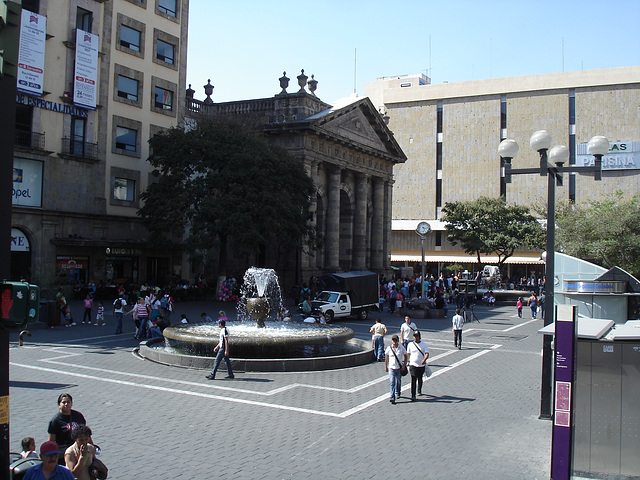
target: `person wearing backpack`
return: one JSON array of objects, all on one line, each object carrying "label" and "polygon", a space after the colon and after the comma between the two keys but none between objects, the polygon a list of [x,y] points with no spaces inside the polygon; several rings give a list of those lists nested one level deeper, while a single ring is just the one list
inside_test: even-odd
[{"label": "person wearing backpack", "polygon": [[113,310],[112,314],[116,317],[116,329],[115,334],[121,334],[123,327],[123,316],[125,312],[125,308],[127,304],[123,297],[122,292],[117,299],[113,303]]}]

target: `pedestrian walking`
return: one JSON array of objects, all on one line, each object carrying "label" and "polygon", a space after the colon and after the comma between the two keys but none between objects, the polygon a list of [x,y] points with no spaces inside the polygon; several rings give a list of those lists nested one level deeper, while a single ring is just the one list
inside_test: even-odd
[{"label": "pedestrian walking", "polygon": [[91,325],[92,321],[91,316],[92,312],[93,300],[89,294],[88,293],[83,301],[84,309],[84,311],[82,323],[83,324],[87,323],[87,324]]},{"label": "pedestrian walking", "polygon": [[409,316],[405,316],[405,323],[401,326],[400,333],[400,340],[406,351],[406,349],[409,343],[413,338],[413,334],[418,331],[417,325],[413,322]]},{"label": "pedestrian walking", "polygon": [[429,355],[427,343],[421,340],[421,333],[418,331],[413,334],[413,341],[409,343],[407,350],[409,367],[409,372],[411,376],[411,401],[416,401],[416,389],[418,395],[422,395],[423,377],[425,372],[426,364]]},{"label": "pedestrian walking", "polygon": [[220,328],[220,337],[218,345],[214,349],[214,353],[217,353],[212,371],[206,378],[213,381],[219,366],[223,359],[224,359],[227,369],[228,374],[227,379],[233,379],[234,375],[232,371],[231,362],[229,356],[229,334],[225,320],[219,320],[218,324]]},{"label": "pedestrian walking", "polygon": [[123,331],[123,316],[125,313],[125,308],[127,304],[126,300],[124,298],[123,294],[120,294],[118,298],[113,302],[112,315],[116,317],[116,327],[115,334],[121,334]]},{"label": "pedestrian walking", "polygon": [[538,302],[537,297],[535,293],[532,293],[531,297],[529,297],[528,302],[529,307],[530,305],[531,313],[531,317],[532,319],[536,319],[538,304]]},{"label": "pedestrian walking", "polygon": [[385,352],[385,371],[389,373],[390,393],[390,403],[395,404],[397,398],[400,398],[401,394],[401,387],[402,369],[406,371],[407,357],[406,350],[399,342],[399,337],[396,335],[392,335],[392,345],[388,346]]},{"label": "pedestrian walking", "polygon": [[104,306],[101,300],[98,303],[96,318],[96,321],[94,325],[97,326],[100,324],[103,326],[107,326],[104,317]]},{"label": "pedestrian walking", "polygon": [[384,336],[387,332],[387,328],[382,322],[380,318],[377,318],[375,324],[370,328],[370,332],[372,335],[372,344],[374,351],[374,355],[379,362],[384,361],[385,356],[384,351]]},{"label": "pedestrian walking", "polygon": [[464,322],[464,317],[460,313],[460,309],[456,309],[456,312],[452,320],[454,339],[454,346],[461,350],[462,344],[462,330]]},{"label": "pedestrian walking", "polygon": [[523,301],[522,297],[518,297],[517,303],[516,303],[518,315],[519,318],[522,318],[523,302]]},{"label": "pedestrian walking", "polygon": [[538,305],[539,303],[538,311],[540,312],[541,318],[542,319],[546,318],[545,317],[545,302],[546,298],[544,292],[543,292],[538,299]]}]

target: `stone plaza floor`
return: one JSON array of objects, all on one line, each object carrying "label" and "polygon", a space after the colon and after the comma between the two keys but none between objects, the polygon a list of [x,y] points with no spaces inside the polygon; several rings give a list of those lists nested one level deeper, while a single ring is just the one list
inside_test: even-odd
[{"label": "stone plaza floor", "polygon": [[[450,311],[447,319],[414,319],[429,347],[433,376],[424,383],[423,394],[415,403],[409,400],[410,376],[403,377],[403,396],[394,406],[389,403],[389,382],[382,363],[331,371],[292,373],[235,372],[235,380],[205,380],[206,371],[164,366],[141,359],[132,352],[136,346],[131,317],[125,318],[125,334],[114,335],[114,320],[107,308],[107,327],[80,325],[71,328],[34,325],[23,346],[18,346],[17,333],[10,336],[10,429],[12,450],[19,451],[22,437],[34,436],[38,445],[45,441],[48,421],[57,411],[56,398],[65,391],[74,397],[74,409],[83,413],[102,452],[100,457],[110,470],[109,479],[372,479],[421,477],[431,479],[547,479],[550,471],[551,421],[539,420],[542,336],[536,333],[543,321],[517,317],[515,307],[474,307],[479,320],[465,325],[462,351],[453,347]],[[352,328],[358,338],[370,339],[369,329],[378,315],[389,329],[385,344],[389,345],[391,334],[398,333],[403,317],[387,313],[371,314],[368,320],[340,319],[334,323]],[[214,320],[221,308],[235,319],[233,305],[214,302],[178,303],[174,321],[184,312],[193,321],[205,310]],[[80,303],[73,304],[75,321],[82,318]],[[233,320],[227,325],[233,336]]]}]

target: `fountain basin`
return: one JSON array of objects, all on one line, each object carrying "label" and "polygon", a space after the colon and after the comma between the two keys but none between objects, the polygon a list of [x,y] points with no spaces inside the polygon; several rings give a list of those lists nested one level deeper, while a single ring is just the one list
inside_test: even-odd
[{"label": "fountain basin", "polygon": [[[353,338],[343,343],[351,351],[338,355],[330,356],[287,358],[233,358],[233,350],[230,352],[233,371],[256,372],[291,372],[327,370],[354,367],[368,364],[374,362],[374,356],[370,341]],[[202,356],[182,354],[171,347],[166,347],[164,340],[161,337],[141,342],[137,350],[138,355],[148,360],[171,366],[210,370],[213,365],[214,358],[210,356]]]}]

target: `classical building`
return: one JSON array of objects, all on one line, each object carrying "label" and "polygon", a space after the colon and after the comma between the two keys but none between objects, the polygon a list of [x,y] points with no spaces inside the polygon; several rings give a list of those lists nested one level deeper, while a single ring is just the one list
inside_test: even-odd
[{"label": "classical building", "polygon": [[192,121],[220,116],[252,119],[273,143],[288,150],[303,163],[316,188],[316,194],[312,201],[313,222],[324,239],[324,246],[319,250],[311,253],[299,252],[291,257],[287,266],[278,273],[289,281],[306,281],[310,276],[328,272],[369,269],[382,274],[390,274],[391,228],[391,214],[394,167],[404,162],[406,158],[386,123],[368,98],[353,97],[332,105],[323,102],[315,94],[318,82],[312,77],[310,81],[303,71],[298,77],[299,91],[287,93],[289,80],[285,74],[280,80],[281,91],[273,97],[215,104],[211,98],[213,87],[209,82],[205,87],[206,98],[203,102],[193,98],[194,91],[190,88],[187,93],[187,115]]},{"label": "classical building", "polygon": [[147,234],[136,214],[139,205],[139,194],[149,183],[148,139],[157,132],[177,125],[183,121],[185,108],[183,94],[186,81],[186,52],[189,0],[23,0],[20,51],[29,53],[33,65],[23,72],[18,71],[18,85],[13,180],[12,223],[12,279],[26,278],[43,286],[93,281],[104,282],[159,280],[168,273],[181,274],[183,256],[152,248]]},{"label": "classical building", "polygon": [[[576,202],[599,198],[618,189],[635,195],[640,189],[640,66],[548,74],[451,83],[434,84],[424,75],[386,77],[365,85],[365,93],[379,110],[389,117],[389,126],[409,160],[396,168],[392,220],[392,263],[396,266],[411,266],[418,270],[421,257],[420,237],[414,231],[420,221],[428,221],[433,229],[425,240],[426,258],[430,270],[437,271],[447,264],[460,264],[477,269],[476,260],[448,243],[440,209],[448,202],[472,200],[480,196],[505,196],[508,202],[534,206],[546,206],[546,178],[535,175],[513,176],[513,183],[505,183],[501,173],[501,159],[497,152],[501,140],[511,138],[520,144],[520,153],[512,162],[513,168],[539,167],[539,155],[527,145],[533,131],[547,129],[552,135],[554,144],[564,144],[570,149],[570,164],[582,165],[594,161],[586,152],[586,144],[593,135],[604,135],[610,142],[610,151],[603,159],[602,181],[595,182],[593,176],[572,174],[565,177],[564,186],[556,188],[557,201],[568,200]],[[538,260],[540,252],[520,251],[507,261],[508,276],[542,275],[543,263]],[[495,263],[495,257],[486,257],[482,263]]]}]

